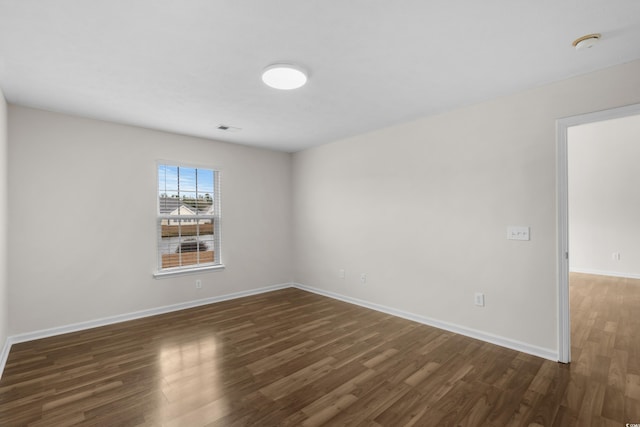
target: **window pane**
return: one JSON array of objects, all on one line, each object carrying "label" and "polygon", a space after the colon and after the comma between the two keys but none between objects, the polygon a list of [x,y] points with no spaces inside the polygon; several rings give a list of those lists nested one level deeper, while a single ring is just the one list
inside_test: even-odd
[{"label": "window pane", "polygon": [[181,195],[188,192],[196,192],[196,168],[179,167],[179,188]]},{"label": "window pane", "polygon": [[178,185],[178,167],[174,166],[162,165],[158,165],[158,189],[160,194],[164,193],[168,195],[177,195]]},{"label": "window pane", "polygon": [[205,251],[200,252],[200,262],[202,263],[213,262],[214,260],[215,237],[213,233],[213,220],[202,221],[202,222],[199,226],[199,231],[200,235],[198,238],[200,242],[200,249]]},{"label": "window pane", "polygon": [[215,175],[213,170],[201,169],[197,169],[198,187],[198,191],[199,207],[201,211],[206,214],[213,214],[214,186],[214,177]]},{"label": "window pane", "polygon": [[199,221],[199,235],[201,236],[205,236],[212,235],[214,234],[214,230],[213,226],[214,224],[214,220],[212,219],[204,219]]},{"label": "window pane", "polygon": [[158,200],[159,212],[161,214],[171,214],[179,208],[182,202],[175,196],[169,196],[165,194],[161,193]]},{"label": "window pane", "polygon": [[159,251],[161,259],[161,268],[169,268],[181,266],[181,260],[179,246],[181,238],[180,236],[182,225],[179,219],[163,219],[161,222],[161,240],[159,244]]},{"label": "window pane", "polygon": [[212,170],[202,169],[198,169],[197,172],[198,190],[199,194],[203,195],[207,193],[210,195],[213,195],[214,183],[214,173]]},{"label": "window pane", "polygon": [[183,215],[197,215],[197,210],[198,205],[196,197],[196,191],[192,192],[181,192],[181,200],[183,208],[180,214]]}]

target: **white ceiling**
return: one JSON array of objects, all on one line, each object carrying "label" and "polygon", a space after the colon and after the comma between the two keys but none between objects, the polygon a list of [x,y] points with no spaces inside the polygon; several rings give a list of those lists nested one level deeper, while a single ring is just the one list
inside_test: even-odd
[{"label": "white ceiling", "polygon": [[[428,0],[51,0],[0,0],[0,87],[10,103],[168,131],[281,150],[294,151],[425,116],[640,58],[640,1],[636,0]],[[296,91],[278,91],[265,86],[260,79],[262,68],[277,61],[293,61],[311,70],[308,85]],[[601,42],[591,49],[576,52],[570,44],[576,37],[595,32],[603,33]],[[243,130],[227,133],[216,128],[223,123]]]}]

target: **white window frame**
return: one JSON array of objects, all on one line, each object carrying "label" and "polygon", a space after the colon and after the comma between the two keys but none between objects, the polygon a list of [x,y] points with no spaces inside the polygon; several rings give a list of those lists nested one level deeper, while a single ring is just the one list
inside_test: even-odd
[{"label": "white window frame", "polygon": [[[221,251],[221,237],[220,230],[221,226],[220,195],[220,181],[221,173],[219,169],[214,167],[190,164],[181,162],[173,161],[157,160],[156,165],[155,195],[156,203],[156,251],[157,257],[156,270],[153,274],[155,278],[161,278],[170,276],[202,272],[214,270],[219,270],[225,267],[222,262]],[[212,200],[213,214],[183,215],[170,215],[167,213],[161,213],[160,206],[160,194],[162,190],[159,185],[160,180],[159,171],[161,165],[180,168],[201,169],[213,172],[214,187],[213,190]],[[210,263],[194,264],[176,267],[162,268],[162,255],[160,249],[160,245],[162,240],[161,225],[163,220],[170,221],[179,220],[206,220],[211,219],[213,222],[213,243],[214,261]]]}]

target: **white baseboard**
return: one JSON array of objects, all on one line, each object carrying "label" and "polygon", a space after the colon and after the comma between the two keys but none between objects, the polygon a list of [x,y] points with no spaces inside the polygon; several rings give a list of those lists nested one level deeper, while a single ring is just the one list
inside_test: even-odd
[{"label": "white baseboard", "polygon": [[346,296],[332,292],[307,286],[296,282],[293,286],[299,289],[325,296],[342,301],[410,320],[423,324],[452,332],[514,350],[557,362],[559,360],[557,351],[532,345],[518,341],[454,324],[411,313],[351,297]]},{"label": "white baseboard", "polygon": [[294,286],[290,283],[286,283],[218,296],[165,306],[129,313],[83,322],[26,333],[10,336],[7,339],[0,355],[0,379],[1,377],[12,345],[18,343],[30,341],[93,328],[127,321],[172,312],[200,306],[244,297],[291,287]]},{"label": "white baseboard", "polygon": [[635,279],[640,279],[640,274],[631,273],[599,270],[578,268],[570,268],[570,272],[575,273],[581,273],[586,274],[606,276],[626,278]]}]

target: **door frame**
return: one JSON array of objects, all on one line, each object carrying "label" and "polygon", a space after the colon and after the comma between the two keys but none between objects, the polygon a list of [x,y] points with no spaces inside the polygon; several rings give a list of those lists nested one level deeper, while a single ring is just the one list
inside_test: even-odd
[{"label": "door frame", "polygon": [[636,115],[640,115],[640,103],[616,108],[599,111],[563,118],[556,120],[557,164],[557,226],[558,232],[557,236],[558,308],[558,362],[569,363],[571,359],[571,338],[570,315],[569,282],[569,258],[568,185],[568,128],[574,126]]}]

